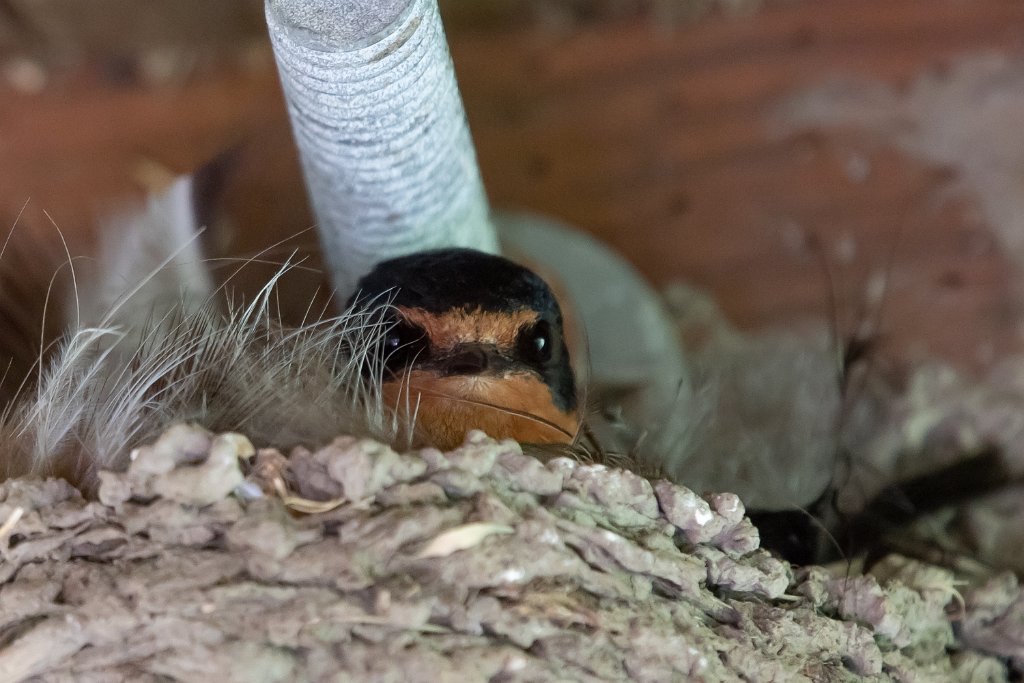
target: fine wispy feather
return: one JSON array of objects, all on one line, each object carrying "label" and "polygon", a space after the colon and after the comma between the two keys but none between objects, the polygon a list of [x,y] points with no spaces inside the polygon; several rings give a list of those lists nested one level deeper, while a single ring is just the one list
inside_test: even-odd
[{"label": "fine wispy feather", "polygon": [[[34,474],[62,476],[89,489],[99,469],[124,467],[132,447],[155,436],[173,422],[194,421],[213,431],[243,431],[258,443],[286,448],[297,443],[323,443],[339,433],[370,436],[393,442],[400,432],[397,414],[383,409],[377,384],[364,379],[380,372],[373,350],[385,328],[381,306],[325,317],[310,310],[307,322],[294,328],[279,324],[274,288],[297,262],[287,260],[251,301],[232,301],[227,286],[214,287],[202,258],[191,203],[190,182],[185,178],[138,211],[124,213],[104,225],[98,258],[90,273],[78,272],[69,256],[48,271],[41,263],[27,274],[20,258],[0,258],[0,313],[6,326],[1,340],[8,364],[4,412],[0,418],[0,477]],[[51,290],[52,273],[67,269],[70,291],[66,293],[63,333],[54,335],[42,322],[58,307],[39,306],[41,292],[28,292],[30,275]],[[16,229],[8,241],[12,250],[34,252],[21,246]],[[48,299],[58,301],[62,293],[51,291]],[[25,350],[31,348],[36,357],[29,362]]]}]

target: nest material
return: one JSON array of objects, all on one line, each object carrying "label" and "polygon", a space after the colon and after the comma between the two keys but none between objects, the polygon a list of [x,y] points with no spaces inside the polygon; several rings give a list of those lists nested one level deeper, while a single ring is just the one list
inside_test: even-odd
[{"label": "nest material", "polygon": [[[376,442],[342,436],[320,451],[296,450],[287,461],[277,450],[254,451],[246,438],[177,425],[153,444],[136,450],[125,474],[103,473],[99,502],[87,502],[61,480],[11,480],[0,486],[0,520],[21,517],[0,533],[0,681],[71,680],[293,681],[337,677],[377,681],[570,680],[1001,681],[1010,673],[1001,655],[1020,668],[1022,593],[1009,575],[961,598],[948,572],[909,561],[888,561],[880,578],[834,576],[818,568],[797,572],[763,551],[738,499],[729,493],[703,498],[669,482],[652,483],[631,473],[559,458],[542,463],[511,442],[496,442],[474,432],[460,449],[399,454]],[[298,516],[276,495],[259,495],[285,484],[292,498],[326,501],[328,512]],[[946,610],[958,617],[955,631]]]}]

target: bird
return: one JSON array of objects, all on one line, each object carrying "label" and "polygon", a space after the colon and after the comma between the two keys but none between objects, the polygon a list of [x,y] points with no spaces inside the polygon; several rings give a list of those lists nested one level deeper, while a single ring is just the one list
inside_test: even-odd
[{"label": "bird", "polygon": [[387,300],[386,328],[376,352],[376,369],[386,407],[409,417],[411,444],[449,450],[461,444],[468,431],[479,428],[491,436],[535,444],[572,444],[581,428],[577,383],[565,334],[562,312],[552,288],[534,271],[507,258],[467,248],[446,248],[422,251],[381,262],[358,282],[357,290],[349,302],[349,310],[361,311]]}]

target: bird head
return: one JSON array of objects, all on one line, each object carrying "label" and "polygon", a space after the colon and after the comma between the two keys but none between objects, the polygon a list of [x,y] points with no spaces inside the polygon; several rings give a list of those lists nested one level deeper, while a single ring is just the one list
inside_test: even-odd
[{"label": "bird head", "polygon": [[571,443],[578,429],[577,387],[564,335],[561,309],[549,285],[534,272],[507,259],[474,250],[451,248],[421,252],[381,262],[361,280],[349,306],[355,309],[386,305],[386,328],[373,367],[380,372],[384,398],[392,408],[415,414],[414,439],[415,445],[451,448],[460,445],[467,431],[478,428],[497,438],[510,438],[529,443]]}]

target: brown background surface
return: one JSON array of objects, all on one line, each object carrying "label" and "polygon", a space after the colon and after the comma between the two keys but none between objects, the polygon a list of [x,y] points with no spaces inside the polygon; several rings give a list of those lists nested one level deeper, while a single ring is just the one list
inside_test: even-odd
[{"label": "brown background surface", "polygon": [[[450,43],[487,187],[496,207],[533,210],[563,219],[609,242],[660,286],[679,279],[709,290],[733,320],[746,328],[830,315],[829,288],[835,288],[840,329],[848,333],[863,314],[865,292],[889,272],[882,331],[887,347],[900,356],[932,351],[977,369],[1019,345],[1018,267],[968,191],[952,191],[962,170],[926,159],[856,126],[828,125],[779,129],[778,110],[790,98],[839,78],[860,78],[904,93],[923,77],[940,78],[964,55],[993,54],[1012,61],[1024,53],[1024,5],[1010,0],[834,0],[749,3],[580,2],[474,3],[444,1]],[[246,248],[267,244],[310,225],[269,47],[262,34],[262,5],[255,0],[169,2],[8,0],[0,1],[0,220],[9,226],[24,208],[23,225],[51,231],[47,214],[68,234],[76,250],[86,250],[91,220],[146,184],[154,164],[186,172],[233,145],[241,148],[229,202]]]}]

